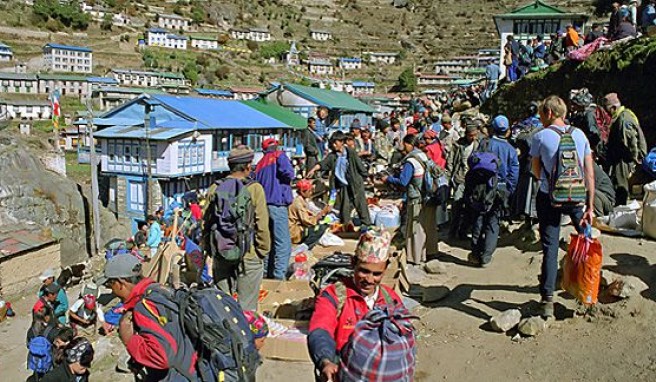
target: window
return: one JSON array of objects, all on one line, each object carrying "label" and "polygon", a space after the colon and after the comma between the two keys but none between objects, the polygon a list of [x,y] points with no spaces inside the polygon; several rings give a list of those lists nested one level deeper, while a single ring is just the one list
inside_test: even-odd
[{"label": "window", "polygon": [[129,209],[135,211],[145,211],[145,183],[143,182],[129,181]]}]

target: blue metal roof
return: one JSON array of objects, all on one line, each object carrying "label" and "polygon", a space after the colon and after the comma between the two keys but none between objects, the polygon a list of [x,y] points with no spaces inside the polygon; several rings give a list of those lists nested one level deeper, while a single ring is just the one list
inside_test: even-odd
[{"label": "blue metal roof", "polygon": [[183,36],[181,36],[173,34],[167,34],[167,38],[171,39],[182,40],[187,40],[187,37]]},{"label": "blue metal roof", "polygon": [[181,97],[165,95],[152,95],[152,98],[158,100],[164,105],[176,112],[180,113],[191,119],[199,122],[199,129],[205,128],[210,129],[222,128],[223,129],[257,129],[280,128],[289,128],[289,126],[265,114],[237,101],[197,97]]},{"label": "blue metal roof", "polygon": [[352,84],[353,87],[375,87],[375,84],[371,82],[355,81],[353,81]]},{"label": "blue metal roof", "polygon": [[92,51],[93,50],[87,47],[73,46],[58,44],[53,43],[49,43],[44,46],[44,49],[49,47],[55,49],[59,49],[75,51],[91,53]]},{"label": "blue metal roof", "polygon": [[161,28],[159,28],[154,27],[147,30],[152,33],[160,33],[166,34],[170,33],[166,30]]},{"label": "blue metal roof", "polygon": [[355,63],[363,61],[359,58],[351,58],[343,57],[339,59],[341,60],[339,61],[344,62],[353,62]]},{"label": "blue metal roof", "polygon": [[118,81],[116,79],[107,77],[89,77],[88,76],[87,81],[91,83],[105,84],[114,85],[118,85]]},{"label": "blue metal roof", "polygon": [[198,88],[193,89],[199,94],[202,95],[218,96],[225,97],[233,97],[234,95],[233,93],[227,90],[206,89]]},{"label": "blue metal roof", "polygon": [[[146,139],[146,129],[142,126],[125,126],[117,125],[99,131],[93,134],[96,138],[111,138],[134,139]],[[154,140],[164,140],[164,141],[172,139],[182,135],[188,134],[193,132],[193,130],[185,127],[178,128],[162,127],[157,126],[149,131],[149,139]]]}]

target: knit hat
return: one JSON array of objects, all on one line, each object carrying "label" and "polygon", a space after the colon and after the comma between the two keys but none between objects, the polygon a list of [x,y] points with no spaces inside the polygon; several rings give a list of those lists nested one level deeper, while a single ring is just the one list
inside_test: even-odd
[{"label": "knit hat", "polygon": [[263,338],[268,336],[269,332],[269,328],[267,323],[263,316],[261,316],[258,312],[246,310],[244,314],[248,322],[255,339]]},{"label": "knit hat", "polygon": [[274,138],[266,138],[262,143],[262,149],[266,151],[269,147],[276,145],[274,146],[276,146],[280,143]]},{"label": "knit hat", "polygon": [[313,186],[312,182],[311,181],[306,179],[301,179],[303,180],[299,180],[296,184],[297,189],[300,191],[304,191],[311,190]]},{"label": "knit hat", "polygon": [[379,227],[375,227],[368,230],[361,235],[355,251],[355,256],[359,261],[367,263],[377,263],[386,262],[389,258],[388,254],[391,240],[391,236],[389,232]]},{"label": "knit hat", "polygon": [[228,158],[228,163],[236,164],[247,163],[251,163],[254,157],[254,153],[252,149],[245,145],[240,145],[230,150]]},{"label": "knit hat", "polygon": [[616,105],[620,105],[620,101],[618,97],[617,93],[608,93],[610,94],[606,94],[603,99],[604,101],[604,105],[611,105],[615,106]]},{"label": "knit hat", "polygon": [[501,133],[506,132],[509,128],[509,123],[508,118],[502,115],[497,115],[499,116],[495,117],[492,123],[492,126],[495,132],[497,132]]},{"label": "knit hat", "polygon": [[68,364],[72,364],[78,362],[84,366],[89,367],[92,359],[93,359],[94,350],[91,344],[88,340],[84,339],[78,343],[65,351],[66,361]]}]

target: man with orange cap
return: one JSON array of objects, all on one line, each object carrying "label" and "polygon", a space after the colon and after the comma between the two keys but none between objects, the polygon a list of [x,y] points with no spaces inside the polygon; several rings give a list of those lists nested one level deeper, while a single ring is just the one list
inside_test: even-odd
[{"label": "man with orange cap", "polygon": [[310,180],[304,179],[296,183],[298,194],[292,203],[289,208],[289,227],[292,243],[297,244],[304,243],[311,249],[313,248],[328,228],[328,224],[318,224],[331,210],[331,206],[327,206],[318,213],[313,213],[309,207],[309,200],[311,199],[313,190],[313,184]]},{"label": "man with orange cap", "polygon": [[290,160],[283,150],[278,150],[278,142],[274,137],[263,140],[262,146],[265,156],[259,161],[255,170],[255,178],[264,188],[270,218],[269,222],[273,245],[264,265],[266,278],[284,279],[289,263],[289,258],[291,254],[291,239],[288,224],[289,219],[288,208],[293,199],[291,187],[291,183],[295,176],[294,170]]}]

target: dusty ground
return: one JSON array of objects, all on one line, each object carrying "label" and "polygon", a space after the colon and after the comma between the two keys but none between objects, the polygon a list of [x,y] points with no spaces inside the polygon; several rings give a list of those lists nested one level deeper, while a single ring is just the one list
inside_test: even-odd
[{"label": "dusty ground", "polygon": [[[650,286],[649,290],[627,300],[603,305],[596,317],[574,317],[575,302],[560,295],[557,300],[556,319],[541,335],[516,342],[511,341],[512,334],[493,333],[486,324],[490,316],[510,308],[519,308],[526,317],[538,305],[537,280],[541,258],[537,252],[522,252],[510,243],[504,243],[495,255],[492,265],[486,269],[476,269],[466,266],[467,251],[459,246],[442,245],[440,258],[448,267],[447,286],[452,290],[447,298],[431,306],[420,306],[415,311],[422,319],[417,325],[419,332],[418,368],[416,381],[452,380],[457,381],[476,381],[483,378],[489,381],[656,381],[656,271],[656,242],[603,235],[601,239],[604,246],[604,267],[617,273],[637,276]],[[29,323],[27,313],[32,301],[17,301],[19,317],[0,324],[0,365],[3,381],[21,381],[28,375],[25,369],[25,333]],[[312,381],[312,368],[310,364],[292,363],[266,360],[259,372],[259,381]],[[131,381],[129,376],[117,374],[112,370],[119,346],[111,346],[106,338],[98,349],[103,354],[93,367],[92,380]]]}]

